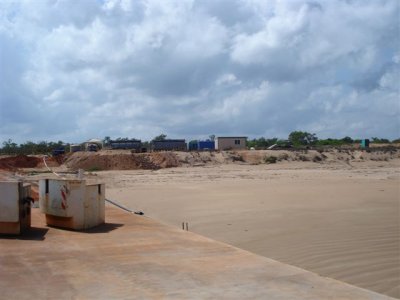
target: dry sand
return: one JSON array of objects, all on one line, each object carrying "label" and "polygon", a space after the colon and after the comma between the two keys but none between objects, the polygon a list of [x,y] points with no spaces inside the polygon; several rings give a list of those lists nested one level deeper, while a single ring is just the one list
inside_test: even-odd
[{"label": "dry sand", "polygon": [[339,280],[381,293],[400,298],[400,251],[399,206],[400,158],[387,161],[372,161],[347,164],[343,163],[319,164],[308,162],[284,162],[268,165],[226,164],[197,167],[163,169],[155,171],[143,170],[111,171],[99,172],[95,177],[107,183],[107,197],[116,200],[134,210],[142,210],[148,216],[174,226],[181,227],[182,222],[188,222],[189,230],[235,246]]},{"label": "dry sand", "polygon": [[[133,155],[128,151],[101,151],[97,153],[76,153],[67,157],[65,163],[55,170],[59,172],[81,168],[89,170],[120,170],[98,172],[88,177],[107,182],[107,196],[135,210],[142,210],[148,216],[173,226],[181,227],[182,222],[188,222],[189,230],[280,261],[381,293],[400,298],[400,214],[399,210],[400,194],[400,151],[391,147],[380,148],[368,151],[339,149],[292,151],[262,151],[182,153],[154,153]],[[20,169],[6,161],[9,171],[1,171],[2,178],[24,178],[37,186],[37,178],[48,176],[38,164],[37,169]],[[271,156],[277,157],[278,164],[265,164],[265,159]],[[177,168],[162,169],[175,166],[181,166]],[[38,175],[25,176],[29,173]]]}]

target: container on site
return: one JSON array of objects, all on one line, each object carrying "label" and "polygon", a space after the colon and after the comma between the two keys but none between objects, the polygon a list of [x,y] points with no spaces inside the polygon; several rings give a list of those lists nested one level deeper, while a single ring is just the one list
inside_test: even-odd
[{"label": "container on site", "polygon": [[207,141],[199,141],[198,144],[198,149],[201,150],[214,150],[215,148],[215,142],[210,140],[205,140]]},{"label": "container on site", "polygon": [[152,141],[152,150],[155,151],[186,151],[187,147],[186,143],[184,139],[166,139],[164,140],[158,140]]},{"label": "container on site", "polygon": [[31,200],[30,196],[31,190],[31,186],[18,181],[5,181],[0,183],[0,234],[20,234],[31,227]]},{"label": "container on site", "polygon": [[370,140],[368,139],[362,139],[360,143],[362,149],[363,148],[369,148],[370,142]]},{"label": "container on site", "polygon": [[101,183],[97,184],[87,184],[85,180],[65,179],[43,179],[39,181],[39,203],[41,211],[46,215],[46,222],[48,225],[76,230],[87,229],[101,224],[105,222],[105,185]]}]

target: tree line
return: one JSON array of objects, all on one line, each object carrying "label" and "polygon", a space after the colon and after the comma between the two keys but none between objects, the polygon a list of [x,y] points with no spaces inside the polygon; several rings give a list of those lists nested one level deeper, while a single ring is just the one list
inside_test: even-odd
[{"label": "tree line", "polygon": [[[358,144],[362,141],[359,139],[353,139],[348,136],[346,136],[340,139],[329,138],[325,139],[319,139],[316,134],[303,131],[292,131],[286,140],[282,139],[274,138],[266,138],[262,137],[257,139],[252,139],[247,141],[247,148],[263,149],[267,148],[273,145],[284,147],[290,146],[295,148],[307,146],[342,146],[356,144]],[[370,138],[370,142],[378,144],[400,143],[400,139],[396,139],[391,141],[389,139],[374,137]]]},{"label": "tree line", "polygon": [[53,142],[41,141],[36,143],[31,141],[28,141],[24,143],[18,144],[10,139],[2,143],[2,147],[0,149],[0,154],[15,154],[19,155],[20,154],[24,155],[31,154],[47,154],[51,153],[55,150],[69,148],[69,143],[64,143],[63,141]]},{"label": "tree line", "polygon": [[[257,139],[249,139],[246,146],[249,148],[264,149],[269,147],[275,144],[284,147],[289,146],[293,147],[316,146],[339,146],[350,145],[360,143],[360,140],[352,138],[348,136],[340,139],[326,138],[328,139],[319,139],[315,134],[303,131],[294,131],[289,134],[288,139],[269,138],[261,137]],[[0,148],[0,154],[12,155],[19,154],[27,155],[30,154],[50,154],[55,150],[64,149],[68,151],[70,144],[62,141],[54,142],[41,141],[36,143],[28,140],[26,143],[17,144],[10,139],[3,142]],[[400,143],[400,139],[390,140],[383,138],[373,137],[369,139],[373,143],[379,144]],[[161,133],[150,141],[146,141],[141,144],[145,147],[153,141],[166,139],[167,135]],[[103,140],[104,145],[108,145],[111,140],[111,138],[107,136]],[[114,140],[125,141],[130,140],[130,138],[123,138],[119,137]],[[211,135],[210,139],[214,139],[216,135]]]}]

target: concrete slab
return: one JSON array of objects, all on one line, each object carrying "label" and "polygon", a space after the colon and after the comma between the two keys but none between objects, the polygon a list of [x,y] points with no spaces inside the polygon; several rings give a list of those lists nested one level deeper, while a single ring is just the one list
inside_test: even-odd
[{"label": "concrete slab", "polygon": [[114,208],[106,207],[106,224],[83,232],[78,232],[46,227],[44,217],[37,208],[32,210],[32,230],[19,237],[0,236],[0,298],[5,299],[391,299],[388,297],[365,290],[254,254],[180,229],[167,226],[145,217],[133,215]]}]

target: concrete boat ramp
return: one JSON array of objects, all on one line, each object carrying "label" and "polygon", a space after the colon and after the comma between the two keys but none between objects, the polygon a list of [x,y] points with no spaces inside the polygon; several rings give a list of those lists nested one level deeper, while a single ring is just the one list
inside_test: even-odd
[{"label": "concrete boat ramp", "polygon": [[37,208],[32,210],[32,230],[19,237],[0,236],[0,299],[392,299],[385,296],[331,279],[288,265],[176,228],[164,225],[146,217],[134,215],[112,207],[106,207],[106,224],[81,232],[46,227],[44,217]]}]

